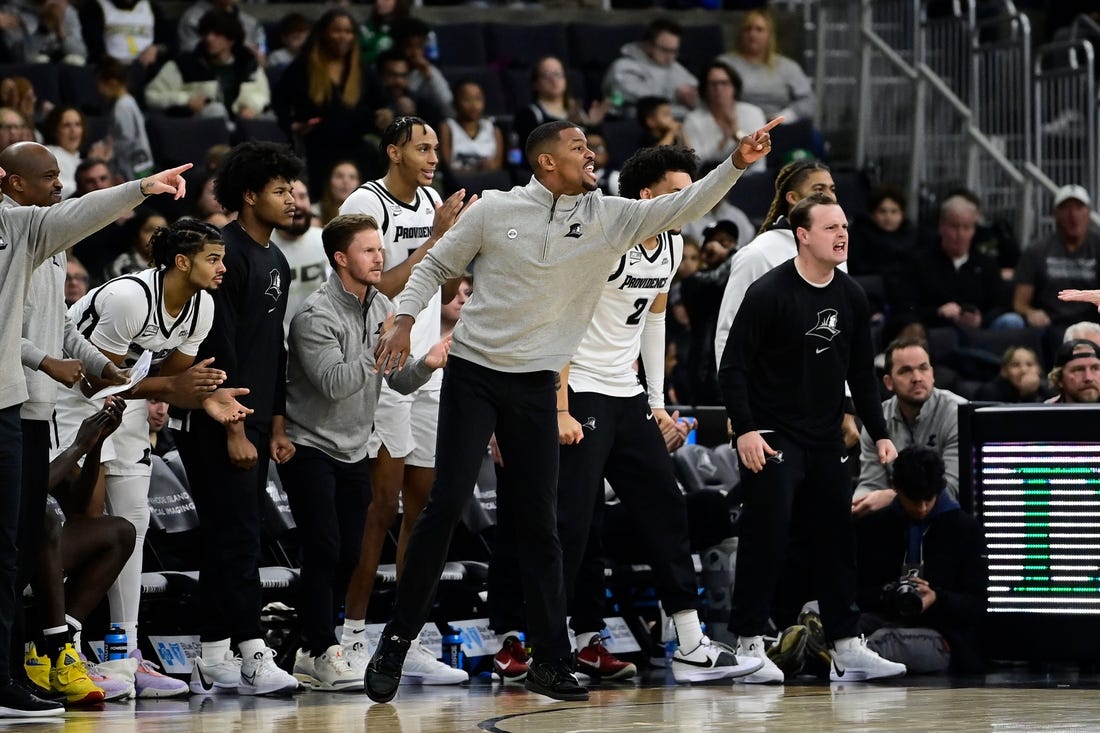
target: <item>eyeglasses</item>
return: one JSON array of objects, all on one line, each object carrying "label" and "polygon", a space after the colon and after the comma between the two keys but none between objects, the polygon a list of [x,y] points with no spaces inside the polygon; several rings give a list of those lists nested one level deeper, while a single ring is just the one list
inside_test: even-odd
[{"label": "eyeglasses", "polygon": [[607,152],[607,149],[605,145],[592,145],[588,148],[595,153]]},{"label": "eyeglasses", "polygon": [[65,280],[67,281],[88,283],[90,276],[81,274],[66,274]]},{"label": "eyeglasses", "polygon": [[657,51],[667,54],[672,55],[677,55],[680,47],[675,47],[663,46],[654,44],[653,48]]},{"label": "eyeglasses", "polygon": [[709,80],[706,82],[708,86],[720,87],[725,86],[732,86],[732,82],[727,79],[715,79],[713,80]]},{"label": "eyeglasses", "polygon": [[552,80],[561,79],[565,78],[565,73],[558,71],[554,71],[552,72],[540,72],[538,76],[543,79]]},{"label": "eyeglasses", "polygon": [[4,124],[0,124],[0,130],[9,131],[14,131],[27,129],[29,127],[23,123],[6,123]]}]

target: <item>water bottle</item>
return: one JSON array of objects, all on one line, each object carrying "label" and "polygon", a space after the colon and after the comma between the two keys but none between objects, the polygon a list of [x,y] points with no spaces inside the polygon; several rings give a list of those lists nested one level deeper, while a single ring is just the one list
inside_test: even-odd
[{"label": "water bottle", "polygon": [[512,131],[508,137],[508,146],[507,155],[508,163],[513,166],[520,166],[523,162],[523,152],[521,148],[518,132]]},{"label": "water bottle", "polygon": [[128,655],[128,638],[125,630],[117,625],[112,625],[104,638],[104,655],[107,661],[126,659]]},{"label": "water bottle", "polygon": [[672,617],[666,617],[662,635],[662,639],[665,649],[666,665],[670,665],[678,645],[678,640],[675,625]]},{"label": "water bottle", "polygon": [[425,55],[427,59],[433,62],[437,61],[439,58],[439,51],[436,34],[434,31],[430,31],[427,37],[425,47]]},{"label": "water bottle", "polygon": [[697,420],[694,418],[679,418],[676,422],[689,425],[689,431],[685,438],[685,443],[694,445],[696,442],[696,436]]},{"label": "water bottle", "polygon": [[463,669],[465,665],[465,656],[462,646],[462,638],[460,633],[451,627],[448,634],[443,635],[442,640],[442,661],[446,664],[456,669]]}]

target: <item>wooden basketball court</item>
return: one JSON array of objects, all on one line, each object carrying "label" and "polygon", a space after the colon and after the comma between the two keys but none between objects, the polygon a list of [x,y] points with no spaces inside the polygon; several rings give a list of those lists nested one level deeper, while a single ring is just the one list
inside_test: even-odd
[{"label": "wooden basketball court", "polygon": [[659,672],[649,672],[638,685],[594,687],[589,703],[562,703],[479,678],[461,687],[403,687],[391,705],[372,705],[363,693],[306,693],[287,698],[250,698],[231,695],[160,701],[150,700],[106,705],[100,710],[70,712],[61,721],[5,721],[1,726],[20,731],[57,731],[67,733],[282,733],[309,731],[353,731],[365,733],[412,733],[478,731],[541,733],[633,732],[772,731],[911,731],[915,732],[978,731],[1100,731],[1100,679],[1074,675],[1009,673],[953,682],[936,678],[915,678],[883,684],[802,684],[774,687],[722,684],[699,686],[675,686]]}]

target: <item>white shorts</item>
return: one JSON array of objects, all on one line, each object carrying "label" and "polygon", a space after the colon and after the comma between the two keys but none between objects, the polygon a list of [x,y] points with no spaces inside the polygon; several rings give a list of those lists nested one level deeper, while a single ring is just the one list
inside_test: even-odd
[{"label": "white shorts", "polygon": [[[107,475],[151,475],[151,470],[147,402],[143,399],[127,400],[121,426],[104,441],[101,451],[101,460]],[[74,442],[83,420],[98,411],[99,406],[84,398],[76,398],[70,393],[60,397],[55,411],[51,435],[51,461]]]},{"label": "white shorts", "polygon": [[404,458],[406,465],[434,469],[439,403],[439,390],[419,389],[408,395],[403,395],[393,390],[383,383],[374,419],[374,428],[368,440],[368,450],[370,458],[377,458],[380,447],[384,444],[392,458]]}]

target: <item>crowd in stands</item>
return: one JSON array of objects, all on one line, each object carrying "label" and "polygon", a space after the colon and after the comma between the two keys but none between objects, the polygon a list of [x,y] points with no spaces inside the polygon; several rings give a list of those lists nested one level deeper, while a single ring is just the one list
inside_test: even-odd
[{"label": "crowd in stands", "polygon": [[[465,34],[449,35],[417,18],[408,0],[324,4],[314,19],[295,11],[265,25],[234,0],[198,0],[170,20],[155,0],[14,0],[0,5],[0,210],[65,204],[70,213],[100,205],[98,226],[36,249],[31,301],[49,301],[49,309],[25,309],[23,364],[33,402],[56,405],[64,420],[50,445],[53,463],[25,473],[55,495],[63,525],[37,524],[29,547],[54,562],[32,579],[20,556],[19,583],[32,583],[37,611],[13,637],[28,642],[25,668],[36,693],[61,695],[70,704],[237,689],[241,662],[263,679],[248,695],[295,690],[298,683],[274,666],[251,596],[231,599],[222,618],[203,618],[203,650],[190,684],[165,676],[139,651],[138,600],[151,464],[188,464],[174,474],[229,560],[223,568],[208,550],[201,564],[221,585],[199,587],[208,599],[238,573],[252,583],[260,525],[255,504],[210,493],[244,475],[266,488],[269,460],[279,465],[292,513],[301,525],[339,521],[344,536],[303,542],[303,588],[325,602],[302,604],[307,629],[294,676],[322,690],[361,689],[368,658],[363,636],[380,549],[402,498],[398,565],[434,477],[435,419],[421,410],[438,410],[440,374],[465,302],[477,309],[480,274],[443,289],[426,320],[440,321],[428,340],[422,333],[415,379],[391,378],[387,387],[364,366],[413,267],[483,191],[530,185],[538,158],[524,154],[529,135],[551,121],[577,126],[602,195],[617,195],[640,150],[667,147],[694,162],[673,170],[689,183],[736,156],[746,138],[780,116],[773,153],[751,161],[728,196],[660,245],[668,247],[668,280],[659,309],[663,332],[663,374],[642,369],[667,449],[682,446],[688,428],[662,405],[723,406],[730,376],[725,353],[738,313],[760,279],[798,254],[813,208],[839,201],[849,225],[844,263],[837,263],[866,293],[885,439],[847,403],[840,431],[853,463],[851,507],[857,561],[852,588],[865,614],[847,619],[881,663],[874,676],[983,669],[979,631],[984,571],[976,521],[960,507],[958,406],[970,400],[1008,403],[1100,402],[1100,315],[1094,297],[1064,291],[1100,291],[1100,232],[1090,223],[1095,193],[1073,181],[1059,181],[1051,212],[1055,231],[1037,242],[1019,242],[1004,223],[984,218],[980,193],[960,187],[945,191],[933,225],[923,226],[905,195],[882,171],[881,180],[829,168],[826,143],[813,125],[816,101],[811,79],[778,48],[774,18],[765,8],[745,12],[724,49],[719,29],[684,27],[669,17],[618,29],[621,46],[577,52],[564,26],[516,32],[472,24]],[[814,587],[803,591],[792,614],[774,598],[776,642],[766,654],[758,626],[727,654],[728,668],[760,659],[746,682],[781,682],[806,672],[828,675],[837,635],[823,628]],[[84,662],[79,632],[106,597],[113,622],[130,635],[123,660]],[[154,353],[160,371],[140,392],[93,403],[80,385],[122,382],[136,344]],[[517,620],[497,622],[503,642],[493,670],[505,682],[523,681],[529,662]],[[438,685],[465,681],[412,640],[405,673]],[[265,384],[267,405],[246,421],[226,372]],[[632,676],[584,627],[592,676]],[[362,332],[353,370],[333,360],[334,333],[356,323]],[[372,420],[335,423],[352,408],[409,429],[366,440]],[[768,516],[791,531],[791,546],[805,550],[805,516]],[[344,637],[331,634],[335,598],[348,591]],[[38,350],[28,349],[30,318],[53,320]],[[28,709],[25,696],[0,687],[0,708]],[[312,481],[324,473],[333,507],[318,507]],[[374,496],[339,494],[348,480],[374,484]],[[628,198],[647,199],[680,191],[635,185]],[[686,567],[687,528],[666,540]],[[44,425],[24,426],[35,462]],[[238,339],[253,336],[264,353],[246,355]],[[262,314],[243,293],[278,302]],[[361,550],[370,582],[352,574]],[[152,173],[179,163],[196,167],[171,175]],[[34,398],[34,379],[49,383],[46,397]],[[18,678],[20,646],[13,650],[12,676]],[[138,448],[134,469],[119,457]]]}]

